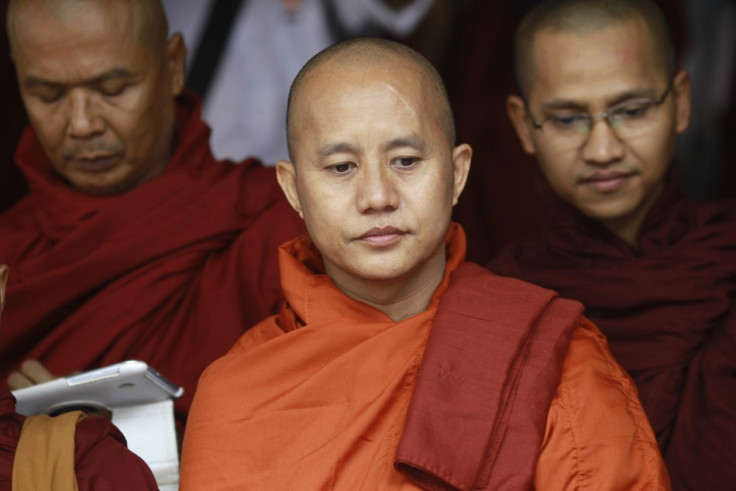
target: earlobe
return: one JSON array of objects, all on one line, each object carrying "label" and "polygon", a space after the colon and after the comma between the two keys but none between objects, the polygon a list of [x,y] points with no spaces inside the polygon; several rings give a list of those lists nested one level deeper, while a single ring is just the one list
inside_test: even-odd
[{"label": "earlobe", "polygon": [[167,44],[166,52],[172,93],[175,97],[181,94],[184,88],[185,80],[186,45],[182,36],[178,31],[172,35]]},{"label": "earlobe", "polygon": [[453,173],[454,185],[453,206],[457,204],[459,198],[465,186],[471,165],[472,157],[472,149],[470,145],[466,144],[460,144],[453,149]]},{"label": "earlobe", "polygon": [[284,160],[277,162],[276,167],[277,180],[288,201],[294,210],[304,219],[296,187],[296,171],[293,163]]},{"label": "earlobe", "polygon": [[676,74],[673,80],[673,94],[675,99],[676,109],[676,129],[677,133],[682,133],[688,128],[690,119],[691,105],[691,83],[689,73],[683,69]]},{"label": "earlobe", "polygon": [[531,130],[527,115],[526,105],[523,99],[517,95],[512,95],[508,97],[506,106],[508,115],[514,127],[523,149],[528,154],[534,155],[536,151],[531,135]]}]

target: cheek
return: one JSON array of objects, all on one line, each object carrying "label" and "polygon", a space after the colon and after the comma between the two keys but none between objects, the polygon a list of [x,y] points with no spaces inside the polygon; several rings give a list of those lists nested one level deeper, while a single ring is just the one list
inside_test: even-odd
[{"label": "cheek", "polygon": [[64,119],[59,114],[55,114],[55,112],[35,107],[26,103],[28,117],[36,135],[42,145],[49,153],[53,153],[53,150],[59,147],[63,144],[66,126]]},{"label": "cheek", "polygon": [[642,179],[650,183],[655,183],[661,180],[666,173],[673,158],[675,141],[675,132],[664,129],[660,132],[648,135],[648,137],[629,144],[629,148],[631,152],[638,161],[642,172]]},{"label": "cheek", "polygon": [[573,164],[566,164],[557,159],[553,158],[549,155],[542,152],[537,153],[538,164],[541,172],[549,184],[557,194],[566,197],[570,197],[574,191],[575,185],[575,181],[574,168]]},{"label": "cheek", "polygon": [[[315,187],[307,185],[300,185],[298,189],[299,200],[305,223],[310,235],[314,241],[320,244],[328,243],[336,236],[340,233],[340,225],[346,220],[345,215],[347,204],[337,198],[341,197],[333,193],[314,191]],[[305,189],[311,190],[305,193]]]},{"label": "cheek", "polygon": [[125,106],[109,107],[107,113],[108,128],[112,134],[107,137],[121,141],[130,162],[156,162],[162,159],[168,159],[175,121],[173,120],[174,108],[166,105],[159,105],[153,108],[142,102]]}]

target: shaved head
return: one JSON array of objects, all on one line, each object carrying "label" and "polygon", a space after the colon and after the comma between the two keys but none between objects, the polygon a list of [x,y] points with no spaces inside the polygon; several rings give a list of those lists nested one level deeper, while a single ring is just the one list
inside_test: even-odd
[{"label": "shaved head", "polygon": [[176,113],[176,99],[183,91],[186,47],[180,33],[167,38],[168,25],[160,0],[11,0],[8,12],[9,40],[22,98],[32,126],[55,171],[73,187],[88,194],[107,195],[126,192],[160,175],[168,163],[173,148]]},{"label": "shaved head", "polygon": [[403,44],[379,38],[362,37],[352,39],[335,44],[318,53],[307,62],[294,79],[290,90],[287,109],[287,136],[290,158],[294,162],[293,141],[296,136],[296,122],[300,98],[305,97],[305,88],[309,86],[311,81],[319,75],[327,73],[334,77],[335,83],[339,83],[341,70],[360,68],[366,71],[366,77],[370,77],[370,67],[382,66],[387,67],[394,64],[413,69],[422,80],[422,85],[429,89],[432,101],[426,101],[433,109],[440,125],[444,132],[451,147],[455,145],[455,131],[454,120],[444,84],[440,75],[431,63],[418,53]]},{"label": "shaved head", "polygon": [[17,44],[24,29],[33,29],[33,25],[28,23],[32,17],[28,15],[35,12],[44,11],[53,16],[58,22],[73,24],[90,4],[116,6],[122,6],[129,10],[130,14],[126,19],[131,23],[132,30],[141,44],[151,46],[162,54],[165,48],[168,34],[168,23],[160,0],[10,0],[7,15],[7,29],[11,50],[11,54]]},{"label": "shaved head", "polygon": [[528,97],[530,88],[535,77],[536,67],[534,56],[534,45],[536,37],[541,31],[584,35],[602,30],[613,26],[632,21],[643,23],[650,38],[649,46],[652,51],[653,59],[661,65],[661,69],[671,76],[675,70],[675,55],[667,22],[661,10],[650,0],[549,0],[534,8],[522,21],[515,35],[515,62],[517,81],[524,97]]}]

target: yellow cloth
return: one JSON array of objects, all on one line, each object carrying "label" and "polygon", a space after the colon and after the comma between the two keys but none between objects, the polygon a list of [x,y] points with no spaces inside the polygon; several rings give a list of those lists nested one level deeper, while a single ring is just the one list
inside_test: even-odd
[{"label": "yellow cloth", "polygon": [[85,415],[80,411],[73,411],[54,417],[42,415],[26,417],[17,446],[13,467],[12,487],[13,491],[78,491],[75,469],[75,443],[76,425]]}]

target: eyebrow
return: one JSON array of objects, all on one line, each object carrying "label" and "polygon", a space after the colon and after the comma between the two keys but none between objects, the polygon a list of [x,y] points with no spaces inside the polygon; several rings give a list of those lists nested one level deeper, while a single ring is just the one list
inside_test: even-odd
[{"label": "eyebrow", "polygon": [[411,148],[417,150],[422,151],[426,150],[426,145],[424,140],[414,135],[393,139],[382,146],[383,151],[388,151],[400,148]]},{"label": "eyebrow", "polygon": [[[654,98],[656,95],[654,89],[634,89],[618,94],[609,100],[606,107],[611,107],[623,102],[633,99],[640,98]],[[566,99],[556,99],[546,103],[542,106],[546,111],[563,110],[578,110],[583,111],[587,110],[588,105],[578,101]]]},{"label": "eyebrow", "polygon": [[[381,150],[385,152],[400,148],[410,148],[422,151],[426,150],[426,144],[421,138],[411,135],[412,136],[401,137],[390,140],[382,145]],[[356,145],[345,142],[338,142],[324,145],[317,150],[317,155],[321,158],[325,158],[338,153],[358,154],[362,152],[362,146]]]},{"label": "eyebrow", "polygon": [[[81,81],[78,85],[96,85],[112,79],[129,78],[133,77],[134,75],[130,70],[121,67],[117,67],[94,77]],[[66,86],[67,84],[59,82],[47,80],[37,76],[29,75],[23,81],[24,86],[30,89],[38,87],[49,87],[60,88]]]},{"label": "eyebrow", "polygon": [[355,154],[360,152],[361,148],[360,146],[354,145],[348,143],[342,142],[336,143],[331,143],[324,145],[317,150],[317,154],[320,158],[324,158],[338,153],[350,153]]}]

